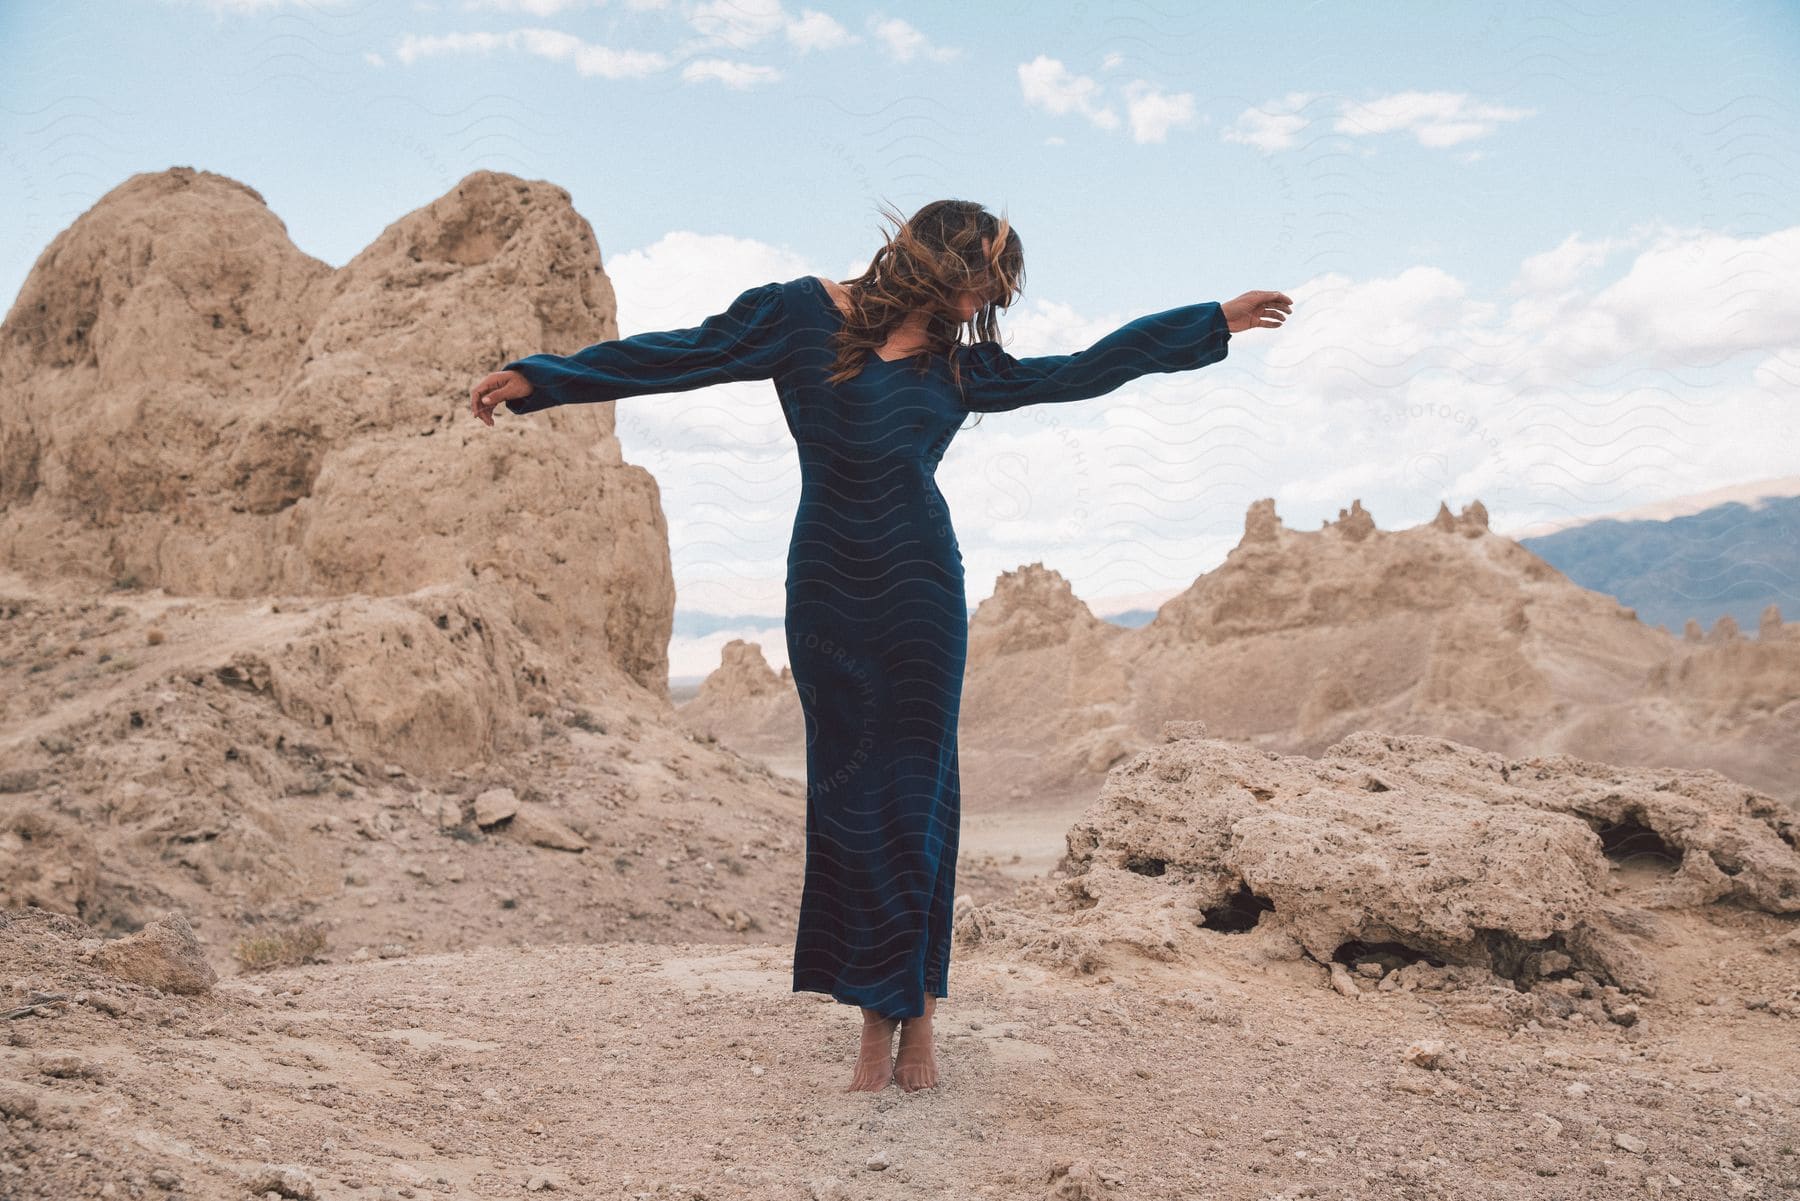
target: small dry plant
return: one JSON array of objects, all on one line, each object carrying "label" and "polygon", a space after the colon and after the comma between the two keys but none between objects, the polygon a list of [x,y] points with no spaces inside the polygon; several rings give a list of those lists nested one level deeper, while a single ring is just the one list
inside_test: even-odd
[{"label": "small dry plant", "polygon": [[239,939],[234,949],[234,956],[246,971],[259,971],[282,966],[294,966],[313,961],[327,945],[324,923],[313,923],[293,926],[282,930],[245,935]]}]

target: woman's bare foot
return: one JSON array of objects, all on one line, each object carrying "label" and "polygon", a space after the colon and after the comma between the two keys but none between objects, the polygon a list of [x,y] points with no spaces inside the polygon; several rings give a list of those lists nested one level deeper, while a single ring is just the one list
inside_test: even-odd
[{"label": "woman's bare foot", "polygon": [[864,1022],[858,1056],[852,1081],[845,1091],[880,1091],[889,1083],[892,1072],[892,1037],[899,1020],[885,1017],[865,1006],[862,1010]]},{"label": "woman's bare foot", "polygon": [[935,997],[927,994],[923,1017],[902,1019],[900,1029],[900,1044],[894,1067],[894,1079],[906,1092],[936,1086],[939,1080],[932,1033],[932,1017],[935,1007]]}]

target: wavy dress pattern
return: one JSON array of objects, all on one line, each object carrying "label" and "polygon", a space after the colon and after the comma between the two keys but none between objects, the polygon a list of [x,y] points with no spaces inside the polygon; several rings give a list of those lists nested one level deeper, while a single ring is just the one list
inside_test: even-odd
[{"label": "wavy dress pattern", "polygon": [[886,360],[872,353],[855,379],[828,384],[842,315],[818,276],[747,288],[725,310],[688,329],[651,332],[599,343],[567,356],[540,353],[506,364],[533,384],[532,396],[506,404],[514,413],[741,381],[771,379],[800,457],[801,488],[786,565],[786,643],[806,729],[806,857],[793,967],[793,991],[815,991],[898,1018],[921,1016],[927,996],[946,997],[961,806],[957,732],[968,628],[962,554],[934,471],[967,415],[1099,397],[1144,374],[1195,369],[1225,358],[1230,336],[1220,305],[1210,301],[1138,317],[1079,353],[1015,358],[991,340],[956,348],[960,389],[944,358]]}]

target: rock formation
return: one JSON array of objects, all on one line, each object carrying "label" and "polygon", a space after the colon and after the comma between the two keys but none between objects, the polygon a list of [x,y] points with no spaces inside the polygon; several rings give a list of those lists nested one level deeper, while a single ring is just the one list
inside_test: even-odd
[{"label": "rock formation", "polygon": [[1790,765],[1800,753],[1800,666],[1782,637],[1750,640],[1724,633],[1683,644],[1644,624],[1611,597],[1576,586],[1533,553],[1489,530],[1486,509],[1477,499],[1455,515],[1442,503],[1433,521],[1398,531],[1380,530],[1358,500],[1315,533],[1288,530],[1267,498],[1249,506],[1242,539],[1220,566],[1163,605],[1149,625],[1133,631],[1096,621],[1060,576],[1036,563],[1003,576],[973,620],[963,709],[964,781],[995,796],[1090,794],[1110,765],[1152,743],[1167,720],[1202,719],[1221,737],[1312,755],[1358,728],[1441,736],[1514,754],[1560,751],[1626,763],[1714,768],[1767,789],[1793,790]]},{"label": "rock formation", "polygon": [[704,679],[695,697],[679,708],[680,721],[685,727],[708,738],[723,739],[736,749],[753,754],[803,756],[805,747],[805,721],[789,667],[778,673],[771,669],[758,643],[733,638],[721,649],[721,665]]},{"label": "rock formation", "polygon": [[[503,599],[521,632],[563,661],[614,665],[651,692],[665,692],[673,591],[664,523],[649,474],[622,462],[609,406],[576,406],[487,429],[466,415],[469,383],[518,352],[574,348],[616,334],[613,299],[591,231],[560,188],[483,171],[395,223],[339,270],[300,252],[256,190],[214,173],[176,168],[134,176],[109,192],[44,249],[0,331],[0,379],[33,398],[0,411],[0,564],[29,576],[77,579],[96,591],[121,585],[185,596],[329,598],[408,595],[435,585]],[[377,619],[366,636],[401,641],[404,633]]]},{"label": "rock formation", "polygon": [[[1279,962],[1304,955],[1334,977],[1350,967],[1375,981],[1411,966],[1476,969],[1522,988],[1583,973],[1598,987],[1654,993],[1657,913],[1730,900],[1776,914],[1800,914],[1800,812],[1712,772],[1622,768],[1558,755],[1521,760],[1439,739],[1357,732],[1314,760],[1207,738],[1196,723],[1171,723],[1167,740],[1114,767],[1096,804],[1070,831],[1058,877],[1028,886],[1014,899],[963,908],[957,932],[964,944],[997,946],[1077,974],[1136,960],[1197,962],[1226,953]],[[1409,987],[1418,970],[1382,987]]]},{"label": "rock formation", "polygon": [[[31,402],[0,406],[0,905],[47,907],[121,933],[178,909],[216,950],[230,927],[331,916],[367,945],[460,945],[497,925],[527,887],[566,938],[612,926],[708,935],[745,908],[780,918],[799,787],[679,729],[667,700],[667,650],[674,601],[665,523],[650,474],[623,461],[610,406],[572,406],[483,426],[468,413],[470,383],[510,358],[536,350],[570,351],[618,332],[595,237],[561,188],[481,170],[395,223],[338,270],[299,251],[256,190],[214,173],[178,168],[133,176],[101,198],[43,250],[0,330],[0,379]],[[637,857],[658,861],[665,894],[696,894],[659,912],[634,902]],[[474,798],[495,786],[518,789],[520,810],[487,833],[472,816]],[[597,880],[587,851],[605,831],[607,869]],[[729,887],[712,874],[714,859],[738,868]],[[380,889],[408,904],[367,905]]]}]

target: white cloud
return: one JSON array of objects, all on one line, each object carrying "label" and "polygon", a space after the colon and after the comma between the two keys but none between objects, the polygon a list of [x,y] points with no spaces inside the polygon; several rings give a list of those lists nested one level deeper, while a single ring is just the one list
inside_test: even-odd
[{"label": "white cloud", "polygon": [[1314,100],[1314,93],[1290,92],[1279,99],[1245,110],[1221,136],[1224,141],[1250,145],[1268,152],[1293,146],[1300,131],[1311,122],[1299,112]]},{"label": "white cloud", "polygon": [[192,6],[206,8],[220,15],[250,15],[285,8],[312,9],[327,9],[341,7],[347,0],[184,0]]},{"label": "white cloud", "polygon": [[800,17],[790,20],[784,29],[790,44],[801,53],[817,50],[827,50],[861,41],[859,37],[852,34],[828,14],[814,10],[806,10]]},{"label": "white cloud", "polygon": [[[573,64],[581,74],[614,79],[643,78],[682,62],[681,79],[690,82],[717,82],[737,90],[780,81],[783,72],[774,67],[743,62],[716,52],[721,49],[747,49],[780,32],[798,53],[830,49],[860,41],[827,13],[809,9],[792,18],[777,0],[711,0],[689,11],[686,18],[698,35],[668,52],[617,48],[587,41],[574,34],[552,28],[523,28],[507,31],[404,35],[394,51],[395,58],[406,64],[428,57],[513,51]],[[463,0],[466,8],[528,13],[542,18],[604,0]],[[625,6],[637,11],[665,8],[667,0],[625,0]]]},{"label": "white cloud", "polygon": [[463,6],[464,10],[493,10],[511,12],[521,12],[541,18],[553,16],[569,9],[593,6],[604,4],[604,0],[464,0]]},{"label": "white cloud", "polygon": [[407,34],[402,36],[394,52],[400,62],[408,64],[424,58],[456,54],[487,54],[514,44],[516,40],[504,34],[477,32],[434,35]]},{"label": "white cloud", "polygon": [[[1494,133],[1502,122],[1518,121],[1535,114],[1537,110],[1479,103],[1465,93],[1408,91],[1366,101],[1338,101],[1329,131],[1357,137],[1409,132],[1421,146],[1443,150]],[[1315,93],[1291,92],[1278,99],[1244,110],[1222,134],[1223,141],[1252,145],[1266,152],[1293,148],[1314,120],[1300,112],[1320,97]],[[1465,151],[1458,157],[1465,162],[1481,157],[1477,151]]]},{"label": "white cloud", "polygon": [[881,19],[871,18],[869,24],[892,58],[903,63],[920,57],[939,62],[951,61],[961,54],[960,48],[933,46],[924,34],[906,21],[896,18]]},{"label": "white cloud", "polygon": [[1074,74],[1059,60],[1040,55],[1033,60],[1018,67],[1017,72],[1025,103],[1059,116],[1078,111],[1098,128],[1113,129],[1119,125],[1118,114],[1100,99],[1102,86],[1091,78]]},{"label": "white cloud", "polygon": [[[1800,226],[1753,239],[1658,227],[1601,242],[1572,238],[1521,263],[1508,305],[1472,296],[1460,279],[1426,265],[1366,281],[1328,274],[1287,290],[1297,304],[1286,329],[1236,336],[1232,355],[1257,346],[1256,391],[1283,400],[1282,426],[1306,432],[1280,446],[1287,497],[1297,504],[1326,501],[1308,481],[1353,479],[1357,464],[1386,455],[1393,469],[1377,491],[1390,511],[1364,497],[1380,523],[1422,519],[1441,497],[1454,507],[1480,496],[1501,528],[1793,470],[1791,451],[1775,431],[1791,424],[1793,364],[1800,363],[1800,298],[1784,283],[1800,272]],[[1607,277],[1592,278],[1618,247],[1635,254]]]},{"label": "white cloud", "polygon": [[714,80],[733,88],[742,89],[778,81],[782,75],[776,68],[718,59],[696,59],[686,64],[681,71],[681,79],[691,82]]},{"label": "white cloud", "polygon": [[1708,232],[1664,229],[1647,236],[1652,243],[1637,256],[1624,276],[1581,303],[1582,318],[1549,331],[1547,345],[1574,364],[1640,357],[1666,365],[1697,364],[1749,350],[1775,350],[1795,344],[1800,326],[1800,292],[1790,285],[1800,274],[1800,226],[1762,236],[1744,238]]},{"label": "white cloud", "polygon": [[1542,293],[1561,290],[1571,286],[1583,275],[1600,266],[1619,243],[1616,239],[1588,240],[1577,234],[1570,234],[1556,248],[1529,257],[1524,261],[1511,287],[1515,292]]},{"label": "white cloud", "polygon": [[[1017,68],[1022,97],[1027,105],[1055,115],[1080,114],[1096,127],[1107,130],[1120,129],[1119,113],[1105,98],[1105,86],[1094,78],[1073,72],[1060,60],[1041,55]],[[1137,143],[1165,142],[1169,130],[1195,122],[1194,96],[1188,92],[1170,93],[1147,81],[1136,79],[1126,82],[1121,89],[1130,134]],[[1109,68],[1123,60],[1118,54],[1108,54],[1102,65]]]},{"label": "white cloud", "polygon": [[1140,143],[1163,142],[1171,128],[1192,123],[1195,117],[1194,100],[1192,93],[1166,93],[1141,80],[1135,80],[1125,86],[1127,113],[1134,141]]},{"label": "white cloud", "polygon": [[784,35],[788,44],[799,53],[834,49],[860,41],[829,14],[813,9],[804,10],[797,16],[790,14],[778,0],[711,0],[689,11],[686,19],[700,38],[678,49],[677,58],[695,50],[729,50],[743,52],[758,46],[777,34]]},{"label": "white cloud", "polygon": [[641,78],[665,69],[670,63],[662,54],[652,51],[620,50],[588,42],[561,31],[545,29],[522,29],[499,33],[479,32],[436,35],[405,35],[395,50],[395,58],[406,64],[425,58],[461,54],[491,54],[501,51],[522,52],[553,61],[572,63],[581,74],[612,79]]},{"label": "white cloud", "polygon": [[1536,114],[1536,110],[1475,102],[1467,93],[1405,91],[1366,102],[1344,102],[1333,127],[1335,131],[1359,137],[1410,130],[1421,145],[1433,148],[1446,147],[1493,133],[1501,122],[1514,122]]},{"label": "white cloud", "polygon": [[696,31],[714,42],[740,51],[750,48],[783,29],[788,20],[779,0],[712,0],[693,9],[688,16],[689,23]]}]

